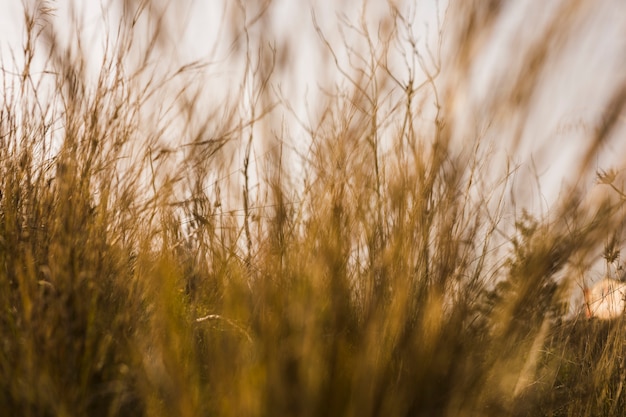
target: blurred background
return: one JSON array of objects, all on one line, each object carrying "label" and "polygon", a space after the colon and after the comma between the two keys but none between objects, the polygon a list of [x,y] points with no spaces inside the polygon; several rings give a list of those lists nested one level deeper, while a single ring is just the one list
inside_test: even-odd
[{"label": "blurred background", "polygon": [[623,320],[584,319],[582,289],[605,277],[622,279],[623,269],[626,112],[626,6],[620,0],[526,1],[219,1],[113,0],[100,2],[0,0],[0,311],[0,407],[14,415],[359,415],[620,415],[625,406]]}]

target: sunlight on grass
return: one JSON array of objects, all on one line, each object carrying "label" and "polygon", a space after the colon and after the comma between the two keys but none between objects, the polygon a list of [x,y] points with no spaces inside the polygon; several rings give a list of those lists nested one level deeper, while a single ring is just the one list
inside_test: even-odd
[{"label": "sunlight on grass", "polygon": [[[535,138],[550,138],[556,123],[544,112],[556,71],[592,7],[588,1],[560,2],[536,24],[541,36],[490,38],[503,24],[517,25],[503,2],[454,2],[434,7],[437,39],[424,41],[414,24],[416,9],[389,3],[379,17],[340,15],[341,38],[331,34],[327,18],[311,10],[307,24],[319,47],[318,79],[303,88],[290,74],[290,39],[268,40],[272,30],[273,2],[243,2],[223,7],[224,37],[230,44],[225,60],[179,62],[184,54],[171,46],[172,20],[186,15],[172,2],[112,2],[120,24],[96,37],[101,43],[91,52],[77,16],[61,21],[54,2],[25,2],[23,45],[13,62],[3,62],[0,141],[0,410],[15,416],[422,416],[508,415],[619,416],[626,405],[622,295],[612,301],[620,306],[610,320],[585,319],[585,314],[602,318],[596,290],[581,291],[604,275],[621,279],[620,249],[624,238],[624,188],[621,167],[593,165],[617,146],[623,130],[626,81],[614,75],[611,86],[599,86],[592,121],[585,121],[568,178],[545,198],[540,170],[554,148],[549,140],[526,160]],[[519,56],[493,63],[508,41],[519,46]],[[497,69],[476,77],[490,63]]]}]

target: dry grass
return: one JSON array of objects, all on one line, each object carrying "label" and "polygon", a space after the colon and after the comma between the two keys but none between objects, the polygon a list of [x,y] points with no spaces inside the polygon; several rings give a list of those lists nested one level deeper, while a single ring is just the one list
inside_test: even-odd
[{"label": "dry grass", "polygon": [[211,77],[210,66],[198,61],[176,68],[154,65],[176,51],[169,48],[165,2],[119,2],[120,10],[134,10],[135,20],[122,20],[117,33],[108,33],[102,59],[95,72],[78,28],[64,41],[49,3],[40,1],[25,9],[24,56],[14,61],[20,72],[4,71],[0,121],[0,408],[10,416],[304,416],[497,415],[618,416],[626,406],[623,322],[582,321],[571,298],[603,247],[608,265],[617,265],[624,228],[623,190],[614,171],[601,172],[600,182],[613,186],[605,197],[583,198],[594,161],[619,130],[626,97],[626,81],[612,87],[604,99],[601,122],[584,137],[580,166],[546,213],[522,210],[529,192],[516,183],[539,184],[539,177],[522,173],[514,159],[500,158],[497,135],[514,151],[523,149],[528,124],[554,59],[589,6],[588,1],[566,2],[549,18],[538,41],[531,40],[493,93],[473,108],[464,93],[474,81],[471,74],[505,8],[503,2],[451,2],[440,25],[441,41],[428,52],[420,52],[409,16],[390,6],[377,31],[364,19],[342,21],[347,33],[359,40],[358,47],[335,44],[315,17],[311,19],[332,70],[320,75],[320,94],[308,121],[284,90],[288,77],[289,46],[255,40],[270,24],[270,2],[229,8],[232,49],[237,61],[235,93],[210,104],[200,81]]}]

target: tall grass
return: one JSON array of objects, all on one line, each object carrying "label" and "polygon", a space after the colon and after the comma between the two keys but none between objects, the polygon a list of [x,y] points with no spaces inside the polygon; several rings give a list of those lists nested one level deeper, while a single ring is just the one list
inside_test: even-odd
[{"label": "tall grass", "polygon": [[539,185],[538,173],[527,174],[499,151],[499,139],[521,152],[537,95],[542,94],[555,50],[566,45],[589,2],[562,2],[541,33],[557,44],[533,40],[495,92],[478,104],[465,97],[490,34],[506,12],[503,2],[451,2],[441,15],[439,38],[425,53],[418,45],[410,14],[391,5],[375,30],[366,18],[342,21],[359,46],[335,43],[314,13],[311,21],[328,63],[309,121],[287,91],[289,47],[256,38],[271,28],[271,3],[240,5],[228,9],[237,83],[213,104],[202,84],[211,82],[211,66],[199,61],[176,66],[178,55],[168,46],[170,5],[160,2],[118,2],[125,15],[116,31],[104,34],[101,61],[95,64],[79,28],[62,31],[52,2],[25,4],[23,56],[5,63],[0,117],[0,409],[11,416],[190,416],[545,415],[576,416],[621,415],[625,406],[623,322],[582,321],[575,294],[601,252],[610,266],[618,266],[624,220],[619,176],[608,168],[598,176],[609,193],[588,199],[585,183],[594,173],[593,162],[619,131],[626,95],[624,79],[607,92],[600,123],[585,137],[581,161],[547,212],[525,210],[526,189],[517,183]]}]

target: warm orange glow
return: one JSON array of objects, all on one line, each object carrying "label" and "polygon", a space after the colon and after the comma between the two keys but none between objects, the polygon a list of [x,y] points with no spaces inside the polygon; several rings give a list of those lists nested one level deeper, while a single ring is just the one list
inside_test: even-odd
[{"label": "warm orange glow", "polygon": [[592,287],[583,289],[585,301],[585,310],[587,318],[595,317],[599,319],[606,320],[613,319],[620,316],[623,313],[625,305],[626,283],[611,279],[603,279]]}]

